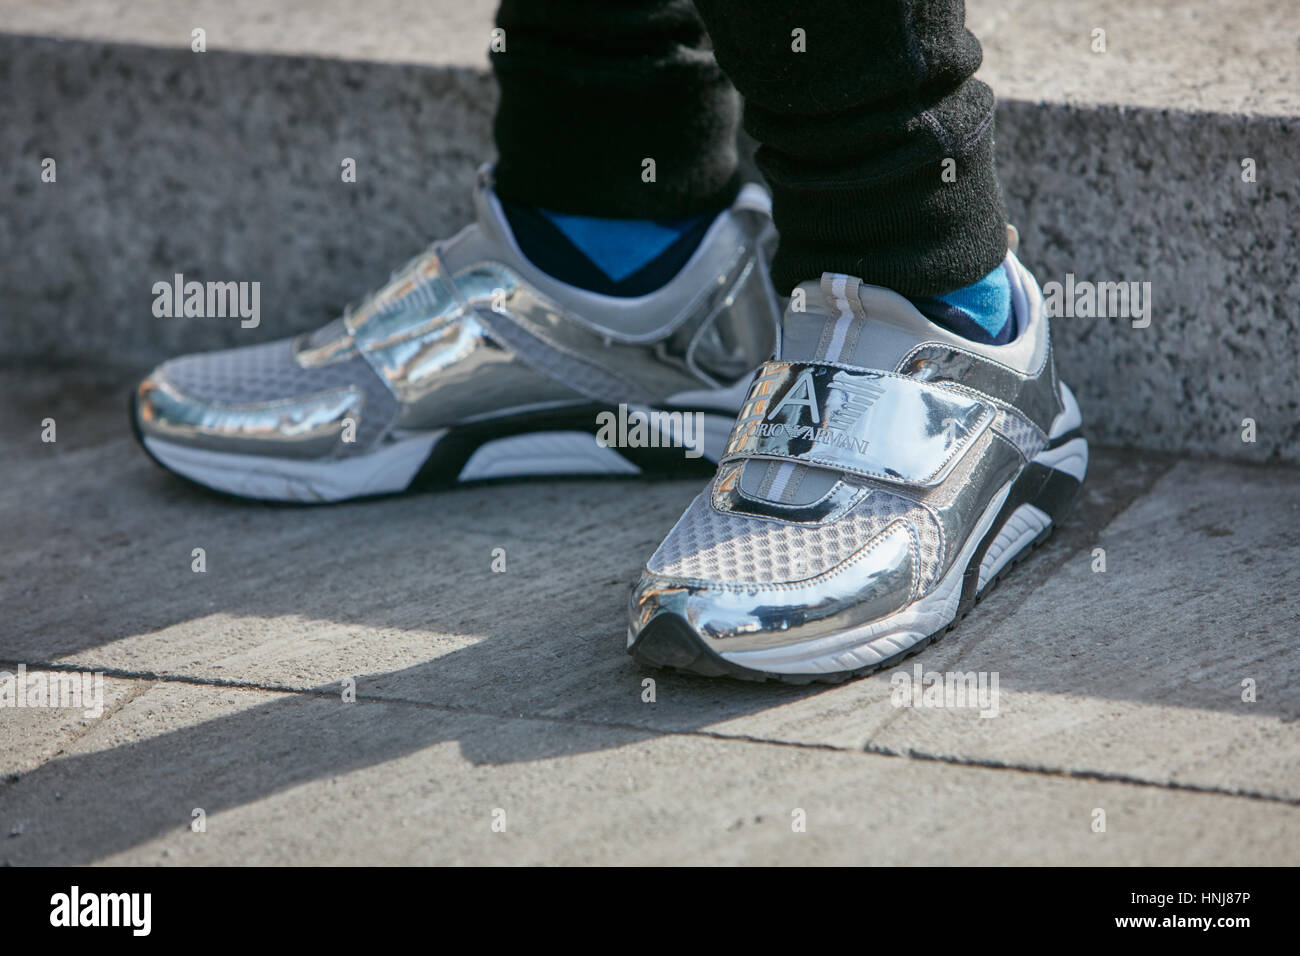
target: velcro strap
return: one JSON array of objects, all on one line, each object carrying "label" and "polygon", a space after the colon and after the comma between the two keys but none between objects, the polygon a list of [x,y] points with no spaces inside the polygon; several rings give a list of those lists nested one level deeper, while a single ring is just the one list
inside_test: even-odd
[{"label": "velcro strap", "polygon": [[768,362],[759,369],[723,457],[722,462],[751,458],[803,463],[921,488],[938,484],[992,421],[995,411],[990,403],[897,374],[878,370],[864,370],[828,363]]}]

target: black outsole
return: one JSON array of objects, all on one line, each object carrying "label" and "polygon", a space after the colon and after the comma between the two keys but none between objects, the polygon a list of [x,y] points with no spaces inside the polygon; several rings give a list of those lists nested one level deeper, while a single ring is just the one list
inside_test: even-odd
[{"label": "black outsole", "polygon": [[[496,439],[546,431],[584,431],[594,435],[598,434],[597,415],[606,411],[617,413],[615,409],[593,404],[560,410],[553,410],[512,417],[507,421],[475,423],[454,428],[436,443],[405,491],[443,490],[477,482],[462,482],[458,476],[474,452],[483,445]],[[639,475],[626,477],[656,478],[675,477],[711,477],[717,464],[705,457],[687,458],[681,448],[641,448],[610,446],[627,461],[639,469]],[[698,409],[662,409],[687,413],[706,410]],[[720,415],[724,413],[709,409],[710,414]]]},{"label": "black outsole", "polygon": [[[836,684],[869,676],[894,667],[938,642],[957,627],[978,604],[994,591],[1002,578],[1048,540],[1060,521],[1066,518],[1078,499],[1082,483],[1063,473],[1040,465],[1035,472],[1028,466],[1017,480],[989,530],[972,556],[963,575],[963,590],[956,615],[948,624],[897,654],[857,669],[817,674],[783,674],[742,667],[723,658],[705,644],[687,623],[674,615],[664,615],[648,624],[627,651],[636,661],[647,666],[703,677],[725,676],[757,683],[773,681],[789,685]],[[1051,524],[1007,562],[986,584],[982,590],[978,590],[978,570],[985,554],[1008,517],[1023,503],[1033,503],[1051,516]]]}]

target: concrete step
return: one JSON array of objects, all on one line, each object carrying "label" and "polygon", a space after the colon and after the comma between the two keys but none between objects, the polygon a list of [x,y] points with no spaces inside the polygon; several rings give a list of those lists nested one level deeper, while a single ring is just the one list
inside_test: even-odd
[{"label": "concrete step", "polygon": [[[490,124],[496,95],[484,59],[493,3],[401,0],[264,5],[248,1],[46,2],[7,3],[0,11],[0,183],[8,198],[0,225],[0,327],[13,359],[112,361],[139,370],[172,353],[255,342],[313,327],[331,318],[431,239],[464,224],[474,166],[491,153]],[[999,162],[1025,259],[1044,283],[1136,283],[1149,292],[1150,322],[1066,315],[1055,322],[1061,368],[1079,395],[1093,436],[1107,443],[1259,461],[1300,461],[1300,329],[1295,304],[1300,294],[1292,221],[1300,164],[1296,51],[1300,14],[1290,0],[1247,0],[1229,5],[1091,3],[971,0],[969,20],[986,47],[983,75],[999,93]],[[189,278],[260,281],[263,322],[253,330],[231,320],[158,319],[151,315],[152,285],[180,272]],[[345,185],[338,173],[345,156],[357,160],[358,182]],[[206,29],[208,53],[190,52],[191,30]],[[57,161],[57,183],[40,181],[45,157]],[[1241,440],[1246,418],[1255,421],[1256,442]],[[1091,49],[1097,29],[1105,30],[1106,52]],[[1254,160],[1255,182],[1241,179],[1245,159]]]}]

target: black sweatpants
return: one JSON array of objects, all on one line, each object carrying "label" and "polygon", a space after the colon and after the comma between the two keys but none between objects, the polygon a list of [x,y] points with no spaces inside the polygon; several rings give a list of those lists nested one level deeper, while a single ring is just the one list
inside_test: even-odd
[{"label": "black sweatpants", "polygon": [[504,198],[571,214],[631,218],[673,218],[721,209],[739,188],[735,139],[741,93],[745,99],[745,128],[759,143],[755,159],[771,188],[780,243],[772,272],[780,293],[825,271],[844,272],[913,297],[941,294],[976,282],[1005,256],[1005,212],[993,162],[993,93],[972,76],[982,59],[979,43],[965,27],[962,0],[612,0],[502,0],[496,23],[504,32],[490,58],[502,95],[495,123],[497,192]]}]

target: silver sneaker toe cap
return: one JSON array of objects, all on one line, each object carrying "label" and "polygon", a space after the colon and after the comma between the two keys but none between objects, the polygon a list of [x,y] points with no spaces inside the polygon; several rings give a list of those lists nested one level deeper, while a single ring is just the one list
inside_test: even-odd
[{"label": "silver sneaker toe cap", "polygon": [[916,536],[908,521],[900,519],[830,568],[812,576],[789,582],[743,583],[676,578],[646,570],[631,594],[629,641],[634,642],[653,627],[680,630],[683,624],[708,649],[716,653],[776,648],[809,641],[855,628],[896,613],[912,601],[917,585]]}]

